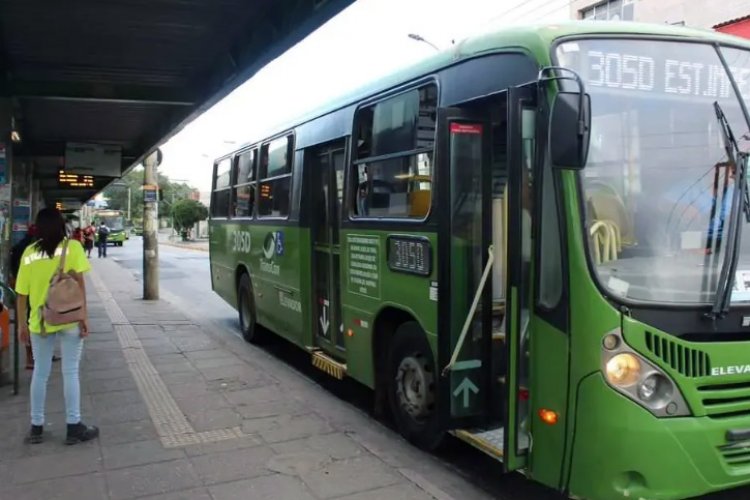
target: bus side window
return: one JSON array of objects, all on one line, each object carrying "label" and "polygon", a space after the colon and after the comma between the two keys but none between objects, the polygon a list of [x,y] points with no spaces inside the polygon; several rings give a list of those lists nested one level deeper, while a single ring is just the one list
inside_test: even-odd
[{"label": "bus side window", "polygon": [[432,199],[433,153],[436,123],[437,89],[435,85],[427,85],[418,89],[413,89],[357,111],[355,121],[356,148],[353,169],[353,192],[352,217],[359,217],[424,219],[428,215]]},{"label": "bus side window", "polygon": [[234,180],[234,209],[232,215],[234,217],[252,217],[254,213],[254,209],[256,196],[256,184],[257,156],[258,150],[254,148],[238,155],[235,167]]},{"label": "bus side window", "polygon": [[289,215],[291,189],[293,154],[293,136],[288,135],[263,144],[260,155],[258,210],[259,218],[277,217],[285,217]]},{"label": "bus side window", "polygon": [[226,158],[216,163],[215,170],[211,203],[211,214],[212,218],[228,218],[230,211],[230,204],[232,191],[231,186],[231,170],[232,158]]}]

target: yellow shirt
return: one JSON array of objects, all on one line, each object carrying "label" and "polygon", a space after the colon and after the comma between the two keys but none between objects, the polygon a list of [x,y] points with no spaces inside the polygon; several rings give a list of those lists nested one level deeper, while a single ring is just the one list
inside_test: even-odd
[{"label": "yellow shirt", "polygon": [[[50,282],[59,265],[64,242],[60,242],[53,258],[51,258],[34,244],[30,245],[23,254],[16,282],[16,292],[29,297],[30,318],[29,323],[29,331],[36,334],[41,333],[41,320],[40,309],[46,301]],[[82,246],[78,241],[70,240],[68,244],[64,272],[73,271],[80,273],[88,272],[91,268],[90,264]],[[45,332],[51,333],[72,328],[77,324],[67,324],[65,325],[45,325]]]}]

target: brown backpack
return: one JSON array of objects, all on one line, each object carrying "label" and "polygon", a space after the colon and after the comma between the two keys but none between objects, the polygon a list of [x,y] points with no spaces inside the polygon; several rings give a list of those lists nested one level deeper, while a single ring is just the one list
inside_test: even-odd
[{"label": "brown backpack", "polygon": [[79,322],[85,319],[85,299],[84,294],[76,278],[77,274],[72,271],[65,273],[64,269],[69,241],[66,237],[64,243],[60,263],[50,282],[46,302],[41,308],[41,333],[46,334],[44,323],[51,325],[60,325]]}]

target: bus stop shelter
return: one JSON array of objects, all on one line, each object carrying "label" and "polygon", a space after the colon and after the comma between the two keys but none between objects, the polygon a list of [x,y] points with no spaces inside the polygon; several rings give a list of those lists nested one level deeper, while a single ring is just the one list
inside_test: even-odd
[{"label": "bus stop shelter", "polygon": [[71,209],[81,205],[140,162],[149,153],[267,64],[353,2],[353,0],[70,0],[7,0],[0,2],[0,228],[0,281],[7,282],[10,247],[23,236],[34,213],[45,205]]}]

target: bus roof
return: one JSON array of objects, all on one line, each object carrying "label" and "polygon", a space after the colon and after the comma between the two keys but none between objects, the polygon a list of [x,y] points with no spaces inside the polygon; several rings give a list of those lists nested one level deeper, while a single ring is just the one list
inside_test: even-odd
[{"label": "bus roof", "polygon": [[[550,63],[550,47],[557,39],[569,36],[604,35],[662,36],[736,45],[750,49],[750,43],[745,39],[705,29],[688,28],[679,26],[641,23],[626,21],[567,21],[565,22],[497,28],[490,28],[484,32],[471,36],[440,52],[417,63],[398,70],[300,115],[295,119],[275,126],[268,130],[268,134],[243,144],[243,148],[317,118],[442,69],[463,60],[506,49],[521,49],[531,53],[542,65]],[[218,158],[224,158],[232,153],[228,153]]]}]

